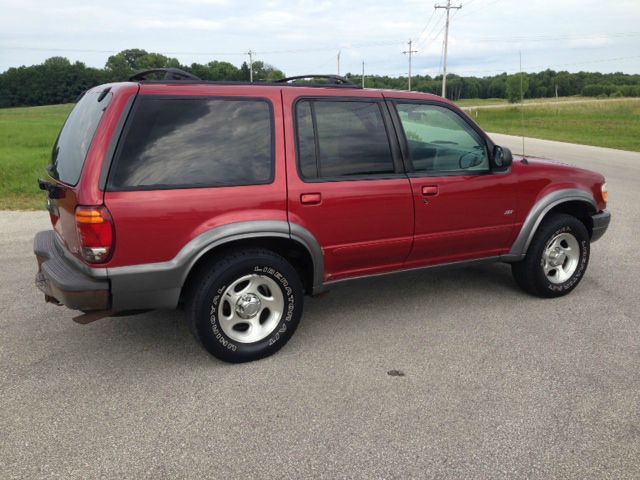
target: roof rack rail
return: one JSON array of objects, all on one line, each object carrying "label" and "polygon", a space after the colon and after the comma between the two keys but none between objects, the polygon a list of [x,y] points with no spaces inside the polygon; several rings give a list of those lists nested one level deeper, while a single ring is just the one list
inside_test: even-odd
[{"label": "roof rack rail", "polygon": [[350,81],[350,80],[344,77],[337,75],[309,74],[311,75],[304,75],[288,77],[276,81],[276,83],[286,83],[293,82],[297,80],[316,79],[322,79],[327,81],[327,84],[334,85],[347,86],[357,88],[359,88]]},{"label": "roof rack rail", "polygon": [[198,81],[202,79],[183,70],[176,68],[154,68],[139,72],[129,77],[129,81],[138,81],[147,80],[147,76],[151,74],[158,73],[164,73],[163,80],[194,80]]}]

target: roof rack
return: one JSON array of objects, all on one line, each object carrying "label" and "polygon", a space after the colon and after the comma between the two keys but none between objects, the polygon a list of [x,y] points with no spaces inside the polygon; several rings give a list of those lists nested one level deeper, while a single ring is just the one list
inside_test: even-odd
[{"label": "roof rack", "polygon": [[[129,81],[142,81],[150,83],[180,83],[203,84],[226,85],[280,86],[303,87],[322,87],[345,88],[362,88],[354,84],[348,79],[342,76],[317,74],[296,76],[289,77],[269,82],[257,81],[259,82],[233,81],[211,81],[203,80],[193,74],[177,68],[154,68],[139,72],[129,77]],[[148,78],[151,76],[158,73],[163,74],[163,79]],[[313,83],[313,79],[320,79],[325,81],[321,83],[317,82]],[[300,80],[311,80],[308,82],[297,82]]]},{"label": "roof rack", "polygon": [[139,72],[133,75],[129,79],[129,81],[136,81],[147,80],[147,76],[151,74],[160,73],[164,73],[163,80],[191,80],[200,81],[200,78],[183,70],[176,68],[154,68]]},{"label": "roof rack", "polygon": [[327,81],[327,84],[334,85],[346,86],[350,87],[357,88],[350,80],[344,77],[337,75],[309,74],[311,75],[306,75],[287,77],[276,81],[276,83],[286,83],[295,82],[296,80],[317,79],[322,79]]}]

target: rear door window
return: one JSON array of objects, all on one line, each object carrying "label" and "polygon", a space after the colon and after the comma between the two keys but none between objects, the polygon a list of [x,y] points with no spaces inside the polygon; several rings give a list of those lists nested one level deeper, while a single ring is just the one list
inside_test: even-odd
[{"label": "rear door window", "polygon": [[53,147],[49,171],[50,175],[64,183],[71,185],[77,184],[89,149],[98,126],[104,112],[110,103],[112,96],[111,92],[103,96],[101,92],[87,92],[78,102],[67,119]]},{"label": "rear door window", "polygon": [[264,184],[273,181],[274,169],[273,113],[270,102],[263,99],[197,98],[166,98],[155,96],[141,96],[137,100],[117,151],[109,181],[109,190],[162,189],[246,185]]},{"label": "rear door window", "polygon": [[395,174],[395,168],[381,109],[380,102],[315,100],[300,100],[296,106],[298,157],[300,172],[304,179],[352,179],[356,177]]}]

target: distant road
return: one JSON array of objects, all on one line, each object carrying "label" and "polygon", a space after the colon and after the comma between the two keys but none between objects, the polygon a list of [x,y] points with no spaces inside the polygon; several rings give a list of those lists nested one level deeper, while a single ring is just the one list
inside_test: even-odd
[{"label": "distant road", "polygon": [[[525,107],[538,106],[570,105],[573,104],[599,103],[604,102],[617,102],[640,101],[640,98],[630,97],[622,97],[624,98],[604,99],[572,100],[563,101],[535,102],[529,102],[521,104]],[[461,107],[461,109],[469,111],[479,109],[500,109],[516,107],[522,105],[518,103],[503,103],[501,104],[494,104],[470,106]]]}]

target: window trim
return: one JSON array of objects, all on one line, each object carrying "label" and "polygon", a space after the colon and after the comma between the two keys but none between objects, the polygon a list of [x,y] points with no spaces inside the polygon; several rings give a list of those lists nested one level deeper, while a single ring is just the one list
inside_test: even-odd
[{"label": "window trim", "polygon": [[[386,102],[391,112],[391,117],[397,134],[403,161],[408,177],[413,178],[436,177],[477,176],[491,175],[508,173],[510,169],[503,172],[495,172],[493,168],[493,152],[495,144],[479,126],[463,112],[462,113],[456,108],[446,103],[432,100],[403,99],[395,98],[387,98]],[[484,140],[487,151],[489,162],[489,169],[486,171],[467,171],[463,170],[454,172],[438,172],[416,171],[410,157],[408,143],[404,128],[397,108],[397,104],[410,104],[434,106],[444,108],[456,115],[467,125],[478,134],[481,140]]]},{"label": "window trim", "polygon": [[[292,113],[294,132],[294,139],[296,150],[296,168],[299,179],[305,183],[319,183],[399,179],[406,178],[406,174],[395,132],[391,133],[394,128],[391,116],[383,98],[373,97],[329,96],[298,96],[292,104]],[[314,146],[316,153],[316,169],[319,174],[320,170],[318,163],[319,159],[319,146],[315,113],[314,102],[360,102],[377,104],[382,118],[389,147],[394,173],[367,174],[347,176],[318,177],[312,178],[304,176],[301,169],[297,106],[304,101],[310,101],[314,136]]]},{"label": "window trim", "polygon": [[[137,94],[123,128],[120,133],[112,159],[106,183],[105,191],[110,192],[156,191],[213,188],[235,187],[264,185],[269,185],[275,183],[276,171],[276,154],[275,115],[273,103],[270,98],[255,96],[230,96],[208,95],[143,95]],[[123,187],[113,186],[113,178],[121,156],[124,142],[131,129],[143,99],[151,99],[174,100],[216,100],[249,102],[253,101],[264,102],[268,105],[271,131],[271,158],[270,162],[271,170],[269,178],[261,182],[242,183],[230,182],[197,185],[187,184],[165,185],[143,185]]]}]

